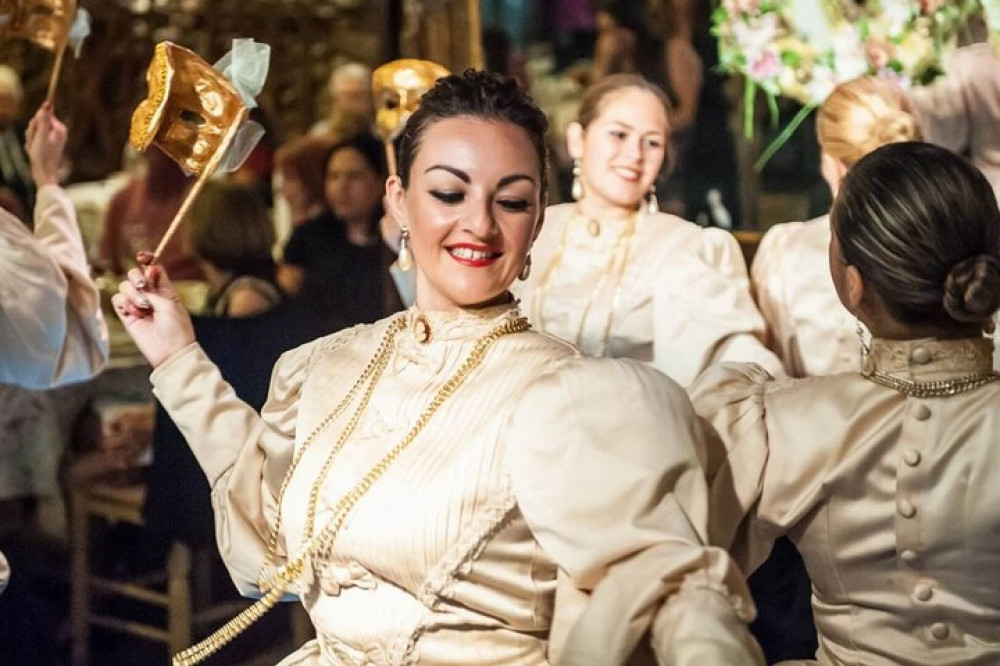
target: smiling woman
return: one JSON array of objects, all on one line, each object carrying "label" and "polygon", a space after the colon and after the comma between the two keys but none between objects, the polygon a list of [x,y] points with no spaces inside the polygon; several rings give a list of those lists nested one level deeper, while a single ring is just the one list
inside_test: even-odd
[{"label": "smiling woman", "polygon": [[665,663],[756,664],[761,657],[743,622],[753,613],[742,578],[724,551],[703,545],[707,527],[706,485],[697,458],[701,435],[685,393],[660,373],[628,361],[586,359],[557,339],[530,331],[508,289],[524,267],[544,210],[545,117],[513,80],[472,70],[442,79],[426,94],[401,139],[399,175],[387,183],[388,205],[403,227],[417,276],[417,305],[408,312],[322,338],[282,357],[275,369],[269,399],[260,415],[236,398],[196,343],[166,276],[153,266],[145,277],[134,271],[115,298],[117,311],[154,367],[154,391],[188,440],[212,484],[220,550],[239,589],[262,600],[217,635],[181,655],[178,664],[198,663],[289,592],[298,593],[319,634],[282,664],[590,664]]},{"label": "smiling woman", "polygon": [[763,346],[764,323],[751,298],[746,267],[736,240],[722,229],[702,229],[675,216],[658,212],[654,182],[668,159],[670,104],[661,89],[638,75],[613,75],[592,86],[584,96],[577,121],[567,129],[568,152],[574,159],[574,203],[555,206],[546,211],[547,224],[533,251],[534,272],[516,291],[534,326],[569,341],[592,356],[627,357],[651,364],[681,384],[688,385],[709,363],[726,360],[757,361],[773,372],[781,372],[780,361]]}]

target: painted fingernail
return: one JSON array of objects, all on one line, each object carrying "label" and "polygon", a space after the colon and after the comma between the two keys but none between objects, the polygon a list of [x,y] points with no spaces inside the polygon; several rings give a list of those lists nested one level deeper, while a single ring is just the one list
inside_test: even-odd
[{"label": "painted fingernail", "polygon": [[144,289],[146,288],[148,283],[147,282],[144,278],[140,278],[135,281],[135,286],[140,289]]}]

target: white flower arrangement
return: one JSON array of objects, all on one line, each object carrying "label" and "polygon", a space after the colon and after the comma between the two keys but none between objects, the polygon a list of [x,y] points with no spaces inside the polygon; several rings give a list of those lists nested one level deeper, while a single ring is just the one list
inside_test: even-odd
[{"label": "white flower arrangement", "polygon": [[814,108],[820,105],[838,84],[866,74],[892,78],[905,88],[928,83],[940,74],[943,57],[956,48],[958,35],[972,15],[983,14],[992,35],[1000,35],[1000,0],[762,0],[722,0],[713,15],[714,32],[719,39],[720,69],[743,75],[745,83],[745,134],[752,134],[754,100],[759,90],[766,94],[773,116],[777,115],[776,98],[789,97],[803,104],[803,110],[761,159],[764,163]]}]

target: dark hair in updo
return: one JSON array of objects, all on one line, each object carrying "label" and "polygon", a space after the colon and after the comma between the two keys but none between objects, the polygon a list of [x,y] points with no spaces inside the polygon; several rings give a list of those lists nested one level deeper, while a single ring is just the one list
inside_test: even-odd
[{"label": "dark hair in updo", "polygon": [[898,321],[909,324],[942,325],[985,323],[1000,307],[1000,212],[994,192],[985,177],[971,163],[947,150],[926,143],[906,142],[886,145],[865,156],[849,170],[840,187],[830,217],[846,262],[856,267]]},{"label": "dark hair in updo", "polygon": [[409,184],[410,170],[420,148],[423,135],[427,128],[439,120],[464,117],[515,124],[526,132],[537,152],[543,197],[546,189],[547,153],[545,137],[549,125],[546,117],[530,96],[513,78],[490,72],[468,69],[463,73],[450,75],[440,78],[431,89],[422,96],[419,108],[408,120],[399,141],[399,176],[405,189]]}]

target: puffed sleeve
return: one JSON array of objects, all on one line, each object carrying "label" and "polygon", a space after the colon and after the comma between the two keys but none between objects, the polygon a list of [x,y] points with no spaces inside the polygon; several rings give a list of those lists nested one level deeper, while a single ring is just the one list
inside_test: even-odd
[{"label": "puffed sleeve", "polygon": [[86,379],[100,371],[107,361],[109,352],[108,333],[101,308],[99,291],[90,276],[90,268],[72,202],[61,187],[49,184],[39,188],[34,212],[35,234],[67,279],[66,307],[67,311],[67,327],[65,343],[60,355],[52,385]]},{"label": "puffed sleeve", "polygon": [[[241,594],[254,595],[257,591],[256,581],[264,563],[268,539],[276,517],[278,492],[293,455],[300,393],[312,356],[319,347],[312,343],[286,353],[280,358],[273,371],[268,398],[260,414],[240,399],[196,342],[175,354],[153,371],[151,378],[154,393],[183,434],[210,482],[219,550]],[[286,555],[281,550],[278,562]]]},{"label": "puffed sleeve", "polygon": [[648,631],[655,656],[662,664],[760,664],[760,653],[744,624],[755,612],[742,576],[725,551],[706,546],[707,490],[699,459],[701,429],[683,389],[654,369],[629,360],[577,359],[539,378],[517,402],[506,431],[508,464],[518,505],[537,540],[560,567],[560,590],[557,597],[549,655],[560,664],[625,664]]},{"label": "puffed sleeve", "polygon": [[707,436],[706,448],[715,452],[708,454],[707,474],[711,493],[709,527],[709,542],[729,549],[744,570],[751,573],[766,559],[780,533],[779,527],[758,519],[757,510],[765,484],[765,473],[769,458],[768,434],[765,416],[765,391],[771,378],[765,370],[754,364],[727,363],[712,367],[701,376],[689,390],[696,412],[712,426],[713,432]]},{"label": "puffed sleeve", "polygon": [[71,204],[58,187],[50,185],[40,188],[35,213],[35,234],[31,234],[21,222],[9,214],[0,212],[0,346],[0,381],[39,390],[88,378],[103,368],[108,352],[107,334],[100,308],[98,291],[91,281],[82,242]]},{"label": "puffed sleeve", "polygon": [[717,229],[698,229],[689,242],[666,257],[660,277],[654,287],[654,365],[684,386],[688,385],[710,364],[722,361],[745,361],[759,363],[772,372],[783,376],[783,367],[780,361],[765,345],[765,323],[750,293],[750,285],[745,263],[737,241],[730,233]]},{"label": "puffed sleeve", "polygon": [[767,341],[770,347],[783,360],[786,373],[790,371],[788,353],[795,328],[790,325],[787,300],[785,296],[785,283],[781,273],[782,259],[788,250],[788,239],[794,225],[799,223],[789,223],[772,226],[764,235],[755,254],[750,273],[751,277],[752,291],[767,327]]}]

